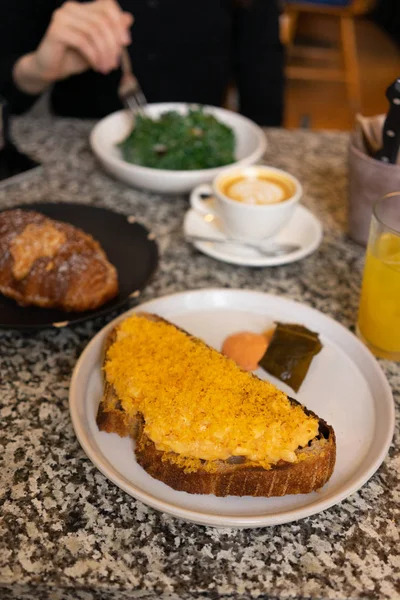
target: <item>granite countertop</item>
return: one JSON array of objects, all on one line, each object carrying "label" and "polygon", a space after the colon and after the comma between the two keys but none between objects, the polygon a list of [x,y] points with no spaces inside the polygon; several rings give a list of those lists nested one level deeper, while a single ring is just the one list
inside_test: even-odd
[{"label": "granite countertop", "polygon": [[[1,474],[0,598],[71,600],[147,598],[262,598],[400,599],[399,506],[400,479],[399,428],[384,464],[364,487],[334,508],[295,523],[254,530],[215,529],[183,522],[152,510],[114,486],[87,460],[73,432],[68,409],[68,390],[72,370],[86,343],[117,313],[70,328],[32,333],[2,332],[0,350]],[[239,267],[218,262],[196,251],[182,240],[181,222],[188,205],[186,197],[164,197],[129,188],[102,173],[87,144],[91,124],[70,120],[36,120],[19,118],[15,125],[16,138],[26,151],[35,155],[45,164],[41,173],[0,190],[0,208],[37,201],[73,201],[108,207],[136,217],[160,236],[161,263],[155,277],[143,293],[143,301],[177,291],[208,287],[231,287],[260,290],[292,298],[323,311],[351,329],[355,323],[365,251],[346,237],[346,134],[268,130],[269,147],[265,158],[269,164],[288,169],[304,183],[304,202],[324,223],[323,245],[311,256],[295,264],[267,269]],[[381,361],[398,405],[400,398],[400,364]]]}]

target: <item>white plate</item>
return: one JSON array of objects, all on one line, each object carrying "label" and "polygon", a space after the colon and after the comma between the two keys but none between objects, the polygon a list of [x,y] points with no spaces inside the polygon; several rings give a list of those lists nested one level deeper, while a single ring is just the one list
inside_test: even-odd
[{"label": "white plate", "polygon": [[[385,458],[392,438],[394,426],[394,405],[389,385],[379,365],[370,352],[353,334],[332,319],[309,307],[280,297],[252,291],[210,289],[180,293],[148,302],[126,313],[102,329],[86,347],[75,368],[70,389],[70,411],[75,432],[86,454],[104,475],[129,494],[154,508],[189,521],[212,526],[245,527],[260,527],[293,521],[319,512],[339,502],[360,488],[373,474]],[[100,433],[94,420],[102,393],[101,366],[101,350],[108,331],[120,320],[138,309],[159,314],[219,349],[224,338],[232,332],[245,329],[260,332],[271,326],[274,320],[296,322],[305,325],[321,334],[323,349],[314,359],[297,399],[333,426],[337,439],[337,460],[333,475],[321,491],[309,494],[272,498],[235,497],[219,498],[212,495],[194,495],[176,491],[151,477],[136,463],[132,441],[128,438],[121,439],[116,434]],[[286,392],[294,394],[286,385],[268,377]],[[260,369],[260,378],[267,375]]]},{"label": "white plate", "polygon": [[[256,250],[229,244],[223,245],[210,242],[198,242],[192,243],[198,250],[218,260],[238,265],[258,267],[276,266],[297,261],[314,252],[320,244],[322,239],[322,224],[304,205],[298,205],[295,210],[288,224],[275,236],[271,240],[281,243],[291,243],[300,245],[300,249],[282,256],[272,257],[261,256]],[[186,214],[184,221],[184,235],[200,235],[222,239],[224,236],[217,219],[209,222],[191,208]]]},{"label": "white plate", "polygon": [[[208,169],[184,171],[177,171],[149,168],[129,163],[123,160],[121,152],[117,145],[127,137],[133,126],[132,117],[128,111],[120,110],[106,117],[96,124],[90,135],[90,142],[92,149],[106,170],[114,176],[130,185],[162,193],[183,193],[188,192],[201,183],[209,182],[220,173],[223,167]],[[237,161],[228,166],[253,164],[260,160],[267,147],[266,137],[262,129],[252,121],[243,116],[228,110],[205,105],[204,109],[215,116],[220,122],[224,123],[233,129],[236,141],[235,154]],[[183,103],[160,103],[144,106],[144,112],[152,118],[156,118],[161,114],[167,111],[174,110],[182,114],[186,113],[190,105]]]}]

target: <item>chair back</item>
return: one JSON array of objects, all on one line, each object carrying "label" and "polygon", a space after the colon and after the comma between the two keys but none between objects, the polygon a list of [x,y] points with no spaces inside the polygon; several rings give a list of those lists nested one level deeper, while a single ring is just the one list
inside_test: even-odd
[{"label": "chair back", "polygon": [[307,5],[311,5],[311,7],[315,8],[319,6],[328,8],[337,9],[342,8],[354,15],[358,15],[365,14],[373,9],[376,4],[376,0],[284,0],[284,4],[289,5],[296,6],[296,4],[301,5],[302,9],[306,9]]},{"label": "chair back", "polygon": [[354,15],[355,14],[365,14],[372,10],[375,6],[376,4],[376,0],[351,0],[349,4],[350,7]]}]

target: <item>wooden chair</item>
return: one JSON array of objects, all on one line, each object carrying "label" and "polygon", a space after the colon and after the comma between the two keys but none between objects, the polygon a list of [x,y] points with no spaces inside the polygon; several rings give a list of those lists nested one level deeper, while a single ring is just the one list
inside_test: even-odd
[{"label": "wooden chair", "polygon": [[[284,2],[285,17],[287,21],[285,40],[288,52],[288,62],[286,74],[289,79],[324,81],[338,81],[346,84],[351,108],[354,113],[360,110],[361,97],[359,71],[355,30],[355,17],[368,13],[376,0],[351,0],[345,5],[329,4],[329,0],[325,0],[324,4],[312,0],[306,1],[288,0]],[[295,45],[295,37],[298,23],[301,16],[307,14],[325,15],[334,18],[338,21],[340,29],[340,41],[338,49],[299,45]],[[339,66],[331,67],[294,65],[292,59],[296,57],[317,61],[334,59]]]}]

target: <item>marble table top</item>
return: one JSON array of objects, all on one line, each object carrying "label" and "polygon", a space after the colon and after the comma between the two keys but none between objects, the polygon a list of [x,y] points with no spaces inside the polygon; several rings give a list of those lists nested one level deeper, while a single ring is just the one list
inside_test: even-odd
[{"label": "marble table top", "polygon": [[[86,344],[116,313],[70,328],[32,333],[0,332],[0,463],[0,598],[75,600],[146,598],[250,598],[400,599],[399,507],[400,503],[400,445],[398,424],[388,457],[370,481],[348,499],[322,513],[294,523],[254,530],[215,529],[183,522],[144,506],[108,481],[85,456],[75,436],[68,411],[68,388],[73,367]],[[225,264],[201,254],[183,241],[181,223],[189,202],[185,196],[163,197],[127,187],[103,174],[89,149],[88,136],[92,123],[70,120],[17,118],[14,131],[19,145],[43,162],[44,168],[24,180],[0,190],[0,208],[38,201],[78,202],[107,207],[136,216],[160,238],[160,268],[142,296],[144,300],[179,291],[209,287],[231,287],[263,291],[298,300],[327,314],[353,329],[356,317],[365,250],[348,239],[346,232],[346,158],[348,138],[345,133],[267,130],[269,144],[265,159],[269,164],[289,170],[304,184],[304,202],[324,223],[324,239],[316,253],[297,263],[263,270]],[[380,360],[391,385],[398,409],[400,398],[400,364]]]}]

